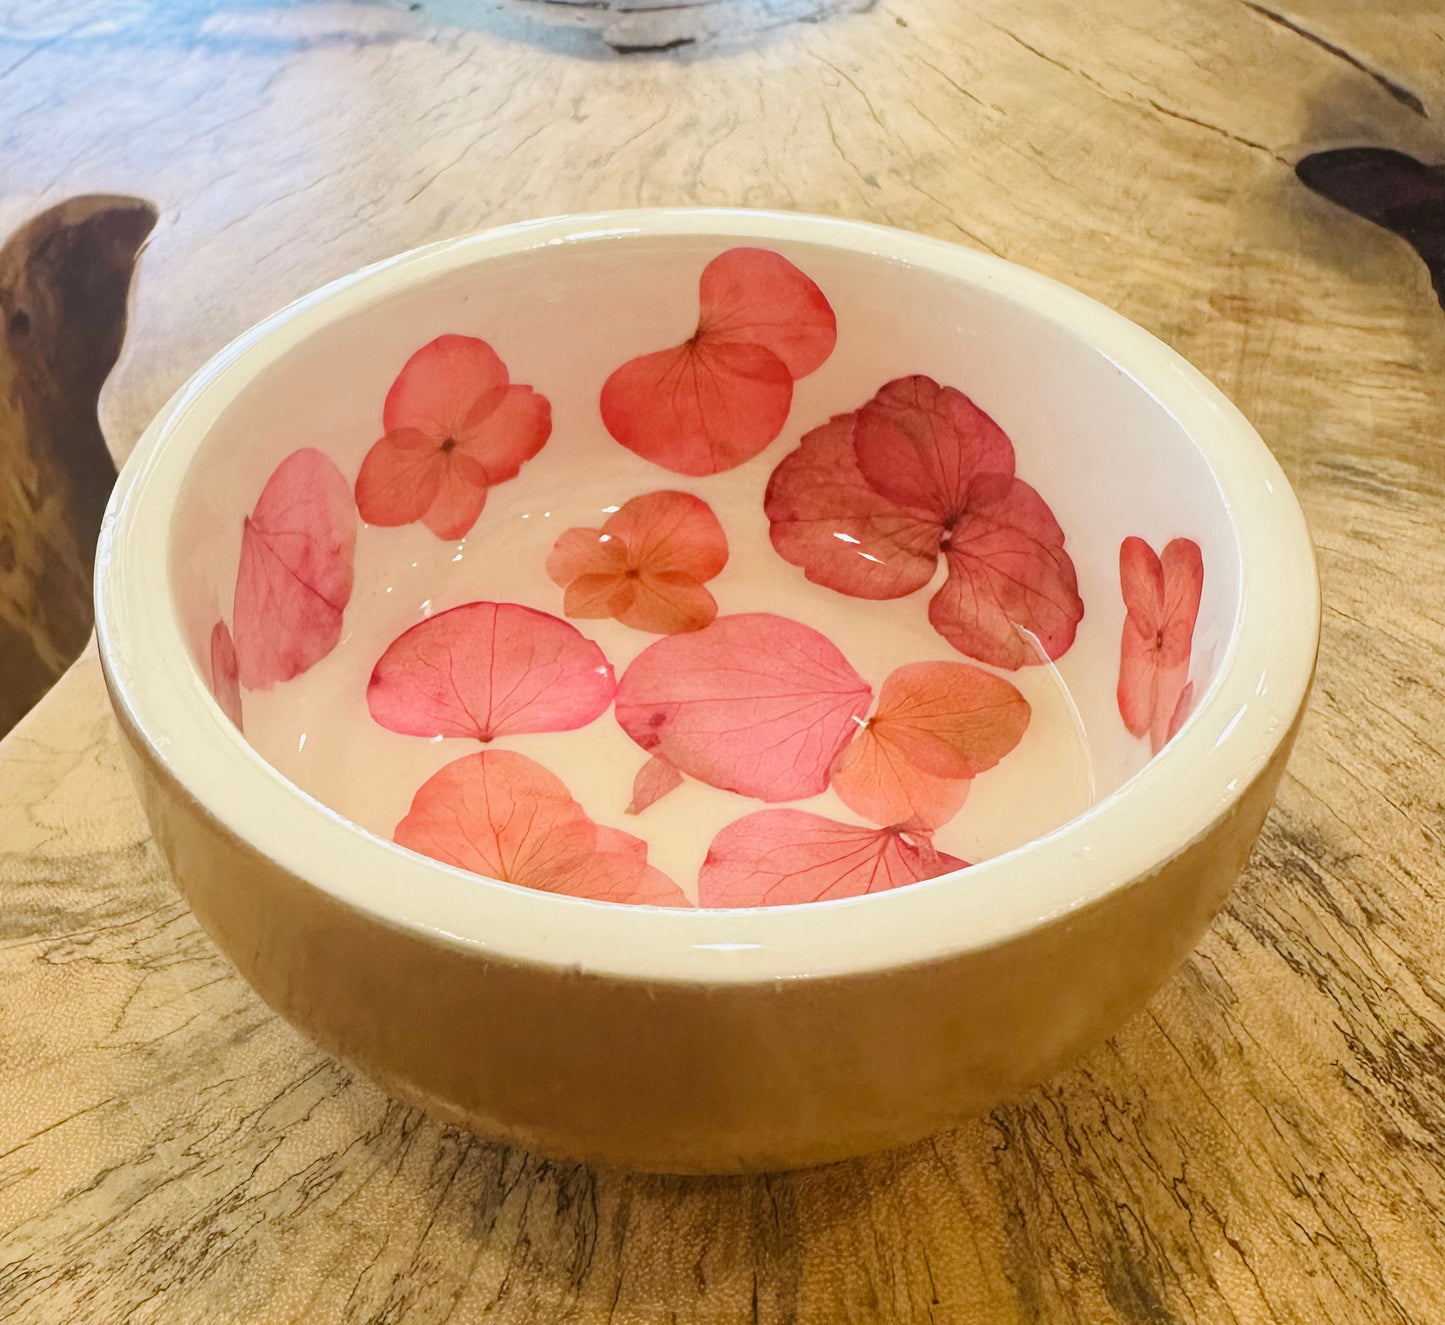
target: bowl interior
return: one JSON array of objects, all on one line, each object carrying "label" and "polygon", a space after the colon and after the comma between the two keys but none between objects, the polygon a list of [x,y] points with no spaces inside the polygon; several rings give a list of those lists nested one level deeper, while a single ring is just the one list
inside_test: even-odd
[{"label": "bowl interior", "polygon": [[[765,242],[819,288],[836,318],[836,344],[821,365],[795,379],[781,432],[750,459],[714,474],[680,473],[632,451],[612,436],[599,403],[608,377],[631,359],[686,342],[699,330],[699,277],[737,238],[687,234],[585,238],[489,258],[380,296],[302,339],[259,372],[218,416],[189,464],[172,525],[170,580],[195,667],[214,686],[220,679],[212,641],[218,622],[238,630],[236,590],[248,517],[274,537],[287,518],[257,507],[270,478],[297,451],[320,451],[352,491],[368,455],[386,433],[387,394],[416,352],[443,336],[477,338],[550,405],[550,435],[513,477],[487,484],[482,513],[467,531],[440,536],[418,519],[394,527],[354,520],[353,576],[334,644],[295,677],[239,687],[244,738],[289,780],[354,823],[390,840],[425,783],[455,761],[484,750],[520,754],[556,776],[592,823],[643,840],[649,862],[695,903],[702,866],[717,835],[749,814],[791,807],[856,829],[906,831],[909,848],[979,863],[1059,827],[1120,787],[1150,759],[1155,742],[1127,726],[1118,696],[1126,607],[1121,584],[1121,544],[1134,537],[1159,554],[1174,540],[1190,540],[1203,566],[1202,598],[1174,683],[1192,687],[1176,714],[1182,721],[1222,671],[1241,606],[1240,546],[1212,466],[1170,412],[1087,340],[992,287],[877,254],[803,242]],[[835,770],[848,740],[879,712],[889,675],[918,662],[966,665],[1007,681],[1027,701],[1027,727],[996,764],[972,777],[946,776],[963,807],[940,824],[912,825],[858,812],[830,784],[770,801],[690,775],[639,813],[629,813],[636,777],[653,753],[626,731],[614,704],[573,730],[505,730],[488,738],[389,729],[367,702],[381,659],[407,630],[468,602],[517,604],[566,622],[569,589],[548,571],[549,556],[567,530],[599,530],[631,500],[659,492],[685,493],[706,503],[722,528],[728,557],[720,572],[698,580],[722,621],[744,614],[770,614],[820,634],[861,681],[848,703],[827,705],[815,722],[718,735],[719,759],[760,740],[765,761],[791,740],[793,767]],[[952,571],[972,584],[1014,582],[1044,555],[1018,546],[1018,531],[975,495],[947,517],[974,520],[975,562],[960,566],[938,549],[953,526],[934,534],[932,577],[903,596],[873,600],[813,582],[774,546],[765,500],[771,477],[812,429],[865,407],[889,382],[921,376],[959,391],[995,422],[1012,444],[1016,477],[1036,492],[1057,522],[1083,610],[1071,643],[1054,657],[1025,629],[1025,666],[960,651],[931,622],[929,605]],[[718,627],[668,635],[604,615],[570,618],[626,685],[629,666],[658,641],[702,640]],[[685,678],[698,656],[686,650],[655,671]],[[868,539],[851,544],[846,502],[831,533],[868,556]],[[493,648],[505,647],[523,618],[496,619]],[[797,671],[785,638],[762,664]],[[537,705],[566,687],[548,672]],[[947,464],[968,449],[954,440]]]}]

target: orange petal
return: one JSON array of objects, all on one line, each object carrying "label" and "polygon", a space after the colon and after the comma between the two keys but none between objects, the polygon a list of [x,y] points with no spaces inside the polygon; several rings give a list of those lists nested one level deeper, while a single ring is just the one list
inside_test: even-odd
[{"label": "orange petal", "polygon": [[832,782],[833,789],[851,810],[880,825],[931,831],[952,819],[964,805],[972,781],[967,778],[944,778],[923,771],[910,762],[886,736],[871,724],[855,738],[844,753]]},{"label": "orange petal", "polygon": [[498,399],[509,383],[506,367],[488,344],[478,338],[449,334],[438,337],[414,353],[400,371],[387,396],[383,413],[383,427],[389,433],[404,428],[421,429],[438,444],[448,438],[459,439],[467,421],[481,402]]},{"label": "orange petal", "polygon": [[564,614],[570,618],[591,619],[620,617],[633,603],[637,594],[637,582],[615,574],[586,574],[576,578],[567,587],[564,599]]},{"label": "orange petal", "polygon": [[364,460],[355,484],[355,499],[361,518],[370,525],[388,527],[403,525],[420,519],[437,497],[446,467],[446,459],[435,441],[417,429],[401,429],[386,436],[373,445]]},{"label": "orange petal", "polygon": [[622,540],[599,529],[576,527],[567,530],[558,538],[546,562],[547,573],[554,583],[565,588],[579,576],[586,574],[619,574],[628,568],[628,551]]},{"label": "orange petal", "polygon": [[479,464],[459,451],[455,451],[444,457],[447,461],[436,495],[423,516],[424,523],[439,537],[446,540],[461,539],[471,530],[484,506],[488,490],[483,470]]},{"label": "orange petal", "polygon": [[549,401],[528,386],[510,386],[490,408],[484,401],[457,435],[458,451],[475,460],[482,467],[488,486],[516,477],[523,463],[537,454],[550,436],[551,414]]},{"label": "orange petal", "polygon": [[680,573],[642,574],[635,579],[622,582],[635,587],[635,595],[629,605],[611,613],[623,624],[635,629],[657,634],[672,635],[698,630],[708,625],[717,616],[717,604],[711,593],[691,576]]},{"label": "orange petal", "polygon": [[902,758],[922,772],[944,778],[971,778],[994,766],[1019,743],[1029,724],[1031,709],[1021,693],[1005,679],[965,663],[925,662],[900,666],[885,680],[871,728],[894,748]]},{"label": "orange petal", "polygon": [[632,566],[655,573],[682,572],[703,583],[721,573],[728,560],[727,537],[719,521],[706,502],[690,494],[671,490],[648,493],[626,502],[605,524],[604,531],[624,542],[630,554]]}]

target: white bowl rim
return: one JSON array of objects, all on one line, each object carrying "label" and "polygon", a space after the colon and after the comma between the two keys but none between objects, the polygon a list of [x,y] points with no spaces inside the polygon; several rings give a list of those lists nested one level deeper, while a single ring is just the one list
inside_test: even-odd
[{"label": "white bowl rim", "polygon": [[[196,373],[149,426],[116,483],[99,541],[95,586],[98,642],[111,692],[152,756],[219,824],[306,883],[383,921],[490,958],[646,982],[741,983],[859,974],[941,959],[1004,943],[1157,871],[1227,814],[1284,741],[1309,689],[1317,648],[1320,612],[1317,570],[1303,514],[1283,472],[1250,423],[1200,372],[1143,328],[1068,286],[996,257],[916,234],[851,220],[745,209],[659,208],[568,215],[515,224],[418,248],[332,282],[243,333]],[[907,263],[1000,295],[1087,341],[1175,418],[1210,463],[1234,527],[1243,571],[1236,626],[1214,680],[1176,739],[1123,786],[1057,830],[962,872],[866,897],[771,908],[679,910],[623,906],[553,895],[485,879],[411,853],[351,823],[292,784],[251,748],[225,718],[190,658],[172,595],[169,555],[174,510],[190,462],[218,415],[254,376],[319,329],[415,283],[484,261],[560,244],[680,236],[817,245]]]}]

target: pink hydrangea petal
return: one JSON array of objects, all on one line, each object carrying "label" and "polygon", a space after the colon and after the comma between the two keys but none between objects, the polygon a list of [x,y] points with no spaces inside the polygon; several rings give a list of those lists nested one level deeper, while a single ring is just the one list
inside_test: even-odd
[{"label": "pink hydrangea petal", "polygon": [[388,434],[403,428],[418,428],[439,444],[448,438],[458,439],[480,405],[485,409],[488,401],[499,400],[509,381],[506,367],[488,344],[478,338],[449,334],[440,336],[415,352],[402,368],[389,391],[383,408],[383,428]]},{"label": "pink hydrangea petal", "polygon": [[515,477],[523,464],[541,450],[551,434],[551,408],[548,400],[527,385],[509,386],[488,408],[486,401],[478,406],[458,437],[457,451],[479,464],[483,483],[491,486]]},{"label": "pink hydrangea petal", "polygon": [[794,264],[771,250],[743,247],[725,251],[709,263],[701,275],[699,334],[717,339],[761,345],[779,357],[795,380],[812,373],[830,356],[836,342],[836,316],[820,288]]},{"label": "pink hydrangea petal", "polygon": [[866,711],[872,690],[828,639],[803,624],[768,613],[720,617],[702,630],[667,637],[646,648],[630,666],[619,684],[615,714],[620,725],[646,752],[666,758],[683,773],[714,786],[770,801],[798,799],[824,790],[838,758]]},{"label": "pink hydrangea petal", "polygon": [[613,613],[621,623],[635,629],[652,633],[670,635],[699,630],[714,620],[717,614],[717,604],[711,593],[688,574],[664,572],[660,574],[642,573],[634,580],[624,582],[636,587],[631,602]]},{"label": "pink hydrangea petal", "polygon": [[494,750],[466,756],[443,767],[418,789],[408,813],[398,825],[393,838],[401,846],[480,875],[539,890],[606,901],[686,907],[687,899],[670,879],[646,863],[646,845],[630,835],[594,824],[559,779],[535,762],[511,751]]},{"label": "pink hydrangea petal", "polygon": [[360,516],[370,525],[389,527],[410,523],[421,518],[435,499],[446,468],[446,458],[432,439],[417,429],[403,429],[384,437],[374,444],[365,458],[355,484],[355,498]]},{"label": "pink hydrangea petal", "polygon": [[632,798],[625,813],[637,815],[683,783],[683,775],[665,759],[654,756],[643,765],[634,779]]},{"label": "pink hydrangea petal", "polygon": [[343,613],[352,592],[356,521],[351,488],[330,459],[315,449],[305,448],[292,453],[273,471],[244,527],[233,606],[232,627],[240,683],[250,689],[267,689],[308,669],[333,649],[341,636]]},{"label": "pink hydrangea petal", "polygon": [[803,568],[809,580],[851,596],[875,599],[899,598],[928,584],[935,571],[943,528],[926,509],[907,509],[873,491],[857,466],[853,442],[856,415],[841,415],[804,435],[800,447],[783,459],[770,479],[764,501],[773,547],[788,561]]},{"label": "pink hydrangea petal", "polygon": [[869,726],[849,744],[832,779],[832,787],[845,804],[856,813],[880,825],[932,831],[947,823],[962,809],[972,783],[969,778],[935,776],[915,766],[884,732]]},{"label": "pink hydrangea petal", "polygon": [[900,666],[886,678],[870,728],[883,736],[918,770],[943,778],[973,778],[993,767],[1017,746],[1027,729],[1032,712],[1027,701],[1013,684],[980,668],[956,662],[920,662]]},{"label": "pink hydrangea petal", "polygon": [[954,648],[980,661],[1009,669],[1060,657],[1071,646],[1084,611],[1072,560],[1064,549],[1064,535],[1044,500],[1028,485],[1016,479],[992,476],[974,482],[967,512],[954,529],[945,554],[950,574],[929,605],[930,621]]},{"label": "pink hydrangea petal", "polygon": [[612,671],[600,649],[568,623],[540,611],[512,603],[474,602],[440,613],[408,629],[388,647],[373,670],[366,696],[370,712],[379,725],[406,735],[467,737],[484,741],[515,733],[571,730],[589,724],[606,710],[616,692]]},{"label": "pink hydrangea petal", "polygon": [[210,636],[209,655],[212,692],[222,710],[239,731],[243,729],[238,662],[231,634],[223,621],[217,621]]},{"label": "pink hydrangea petal", "polygon": [[458,450],[443,456],[444,464],[435,496],[422,517],[425,524],[438,538],[448,541],[464,538],[475,524],[486,502],[488,491],[485,474],[480,464]]},{"label": "pink hydrangea petal", "polygon": [[586,574],[618,575],[628,568],[628,552],[624,543],[599,529],[575,527],[565,531],[557,540],[546,561],[546,570],[552,581],[564,589],[575,579]]},{"label": "pink hydrangea petal", "polygon": [[766,447],[781,432],[792,402],[792,378],[783,362],[768,349],[752,343],[715,343],[694,338],[674,348],[634,358],[615,371],[605,382],[600,399],[603,422],[614,438],[633,452],[674,472],[696,476],[709,475],[736,467]]},{"label": "pink hydrangea petal", "polygon": [[619,617],[632,606],[638,595],[638,582],[613,574],[586,574],[577,577],[567,586],[564,597],[564,615],[574,619],[602,619]]},{"label": "pink hydrangea petal", "polygon": [[1127,613],[1121,639],[1121,654],[1117,701],[1126,728],[1137,737],[1149,736],[1152,750],[1157,753],[1187,716],[1192,640],[1202,594],[1203,575],[1202,554],[1193,540],[1175,539],[1166,546],[1162,560],[1142,538],[1126,538],[1120,548],[1120,580]]},{"label": "pink hydrangea petal", "polygon": [[627,548],[631,565],[655,573],[682,573],[700,583],[713,578],[723,570],[728,560],[728,542],[721,524],[706,502],[690,494],[676,491],[660,491],[644,494],[626,502],[606,522],[602,530]]},{"label": "pink hydrangea petal", "polygon": [[845,824],[803,811],[784,809],[755,812],[723,828],[714,839],[699,875],[699,905],[706,907],[749,907],[803,903],[864,895],[914,883],[965,867],[966,862],[936,850],[924,836]]},{"label": "pink hydrangea petal", "polygon": [[1010,477],[1014,474],[1014,450],[1005,432],[963,393],[920,375],[890,381],[859,411],[854,448],[861,473],[876,493],[911,510],[927,510],[942,524],[952,523],[970,503],[970,487],[976,478],[987,473]]},{"label": "pink hydrangea petal", "polygon": [[1164,583],[1164,632],[1163,655],[1166,664],[1187,666],[1192,650],[1192,642],[1201,600],[1204,575],[1201,550],[1195,541],[1187,539],[1174,539],[1166,546],[1160,559]]}]

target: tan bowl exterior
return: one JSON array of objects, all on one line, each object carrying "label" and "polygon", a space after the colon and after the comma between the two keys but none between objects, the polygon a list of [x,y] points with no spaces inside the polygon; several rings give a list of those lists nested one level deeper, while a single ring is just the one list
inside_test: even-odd
[{"label": "tan bowl exterior", "polygon": [[153,758],[120,704],[116,704],[147,815],[181,890],[201,924],[265,1001],[324,1048],[398,1096],[451,1122],[552,1155],[653,1172],[722,1173],[808,1166],[908,1143],[997,1104],[1065,1065],[1139,1008],[1184,958],[1222,905],[1261,828],[1294,740],[1296,725],[1230,811],[1170,863],[1078,910],[999,945],[929,963],[858,975],[730,985],[648,983],[491,959],[465,947],[389,924],[304,882],[227,831]]}]

